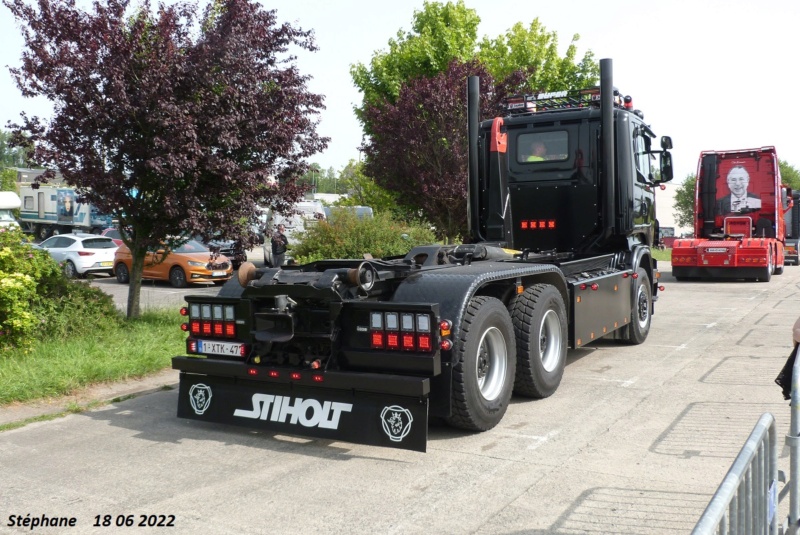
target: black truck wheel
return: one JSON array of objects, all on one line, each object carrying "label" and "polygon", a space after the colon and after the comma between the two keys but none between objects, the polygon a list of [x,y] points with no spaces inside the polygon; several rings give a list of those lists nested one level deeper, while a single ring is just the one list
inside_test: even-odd
[{"label": "black truck wheel", "polygon": [[768,282],[771,280],[771,276],[773,272],[773,260],[772,251],[770,250],[768,254],[768,263],[767,267],[761,269],[761,273],[758,277],[759,282]]},{"label": "black truck wheel", "polygon": [[652,297],[652,289],[649,277],[645,269],[640,266],[636,269],[637,277],[634,281],[634,299],[630,325],[627,330],[626,341],[632,344],[640,344],[644,342],[648,335],[651,323]]},{"label": "black truck wheel", "polygon": [[37,224],[35,230],[36,237],[41,241],[43,241],[49,237],[50,237],[50,232],[51,230],[49,225],[41,224]]},{"label": "black truck wheel", "polygon": [[453,373],[453,401],[452,414],[446,419],[451,426],[476,431],[483,431],[493,428],[502,418],[507,409],[512,393],[516,362],[516,351],[513,325],[507,309],[499,299],[479,295],[471,300],[464,315],[458,339],[458,345]]},{"label": "black truck wheel", "polygon": [[522,293],[513,298],[509,307],[514,328],[517,351],[517,360],[514,393],[532,398],[544,398],[553,394],[559,386],[565,366],[567,353],[567,323],[566,308],[561,294],[553,285],[539,284],[528,288]]}]

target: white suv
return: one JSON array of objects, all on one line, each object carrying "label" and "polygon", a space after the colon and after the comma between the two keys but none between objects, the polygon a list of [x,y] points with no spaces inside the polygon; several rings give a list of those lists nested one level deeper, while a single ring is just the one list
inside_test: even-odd
[{"label": "white suv", "polygon": [[88,274],[104,273],[109,275],[113,274],[114,255],[118,247],[111,238],[85,233],[76,233],[53,236],[35,246],[48,252],[52,258],[61,264],[65,275],[69,278],[84,277]]}]

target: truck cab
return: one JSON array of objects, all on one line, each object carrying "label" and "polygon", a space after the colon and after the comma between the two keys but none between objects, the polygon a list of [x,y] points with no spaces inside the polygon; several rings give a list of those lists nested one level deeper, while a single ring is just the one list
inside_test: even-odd
[{"label": "truck cab", "polygon": [[694,239],[682,239],[675,242],[672,254],[673,275],[679,280],[696,279],[739,279],[768,282],[773,274],[781,274],[785,264],[786,216],[793,204],[791,188],[781,183],[778,157],[774,145],[759,148],[701,152],[698,164],[694,216]]}]

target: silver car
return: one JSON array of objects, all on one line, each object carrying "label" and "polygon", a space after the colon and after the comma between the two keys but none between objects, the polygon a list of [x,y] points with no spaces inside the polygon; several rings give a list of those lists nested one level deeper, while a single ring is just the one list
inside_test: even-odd
[{"label": "silver car", "polygon": [[77,233],[73,234],[63,234],[51,237],[35,246],[48,252],[52,258],[62,265],[64,274],[69,278],[82,278],[89,274],[105,273],[109,275],[113,274],[114,255],[118,247],[111,238],[85,233]]}]

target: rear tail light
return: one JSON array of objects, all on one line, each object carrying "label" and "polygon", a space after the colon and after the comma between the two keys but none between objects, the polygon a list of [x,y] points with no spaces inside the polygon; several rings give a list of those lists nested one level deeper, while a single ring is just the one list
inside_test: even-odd
[{"label": "rear tail light", "polygon": [[78,251],[78,255],[81,256],[91,256],[95,254],[94,252],[86,251]]},{"label": "rear tail light", "polygon": [[431,353],[437,349],[436,344],[437,334],[434,329],[438,328],[439,336],[449,336],[452,323],[448,320],[436,321],[430,313],[402,312],[384,312],[377,311],[369,313],[369,343],[372,350],[398,350],[410,352],[418,352]]},{"label": "rear tail light", "polygon": [[182,330],[190,332],[193,336],[208,336],[220,338],[236,338],[237,331],[236,328],[235,308],[233,305],[192,303],[185,307],[180,308],[180,314],[184,316],[189,316],[189,323],[181,325]]},{"label": "rear tail light", "polygon": [[400,344],[398,339],[400,338],[398,333],[390,333],[392,332],[386,334],[387,342],[386,344],[388,349],[398,349]]}]

